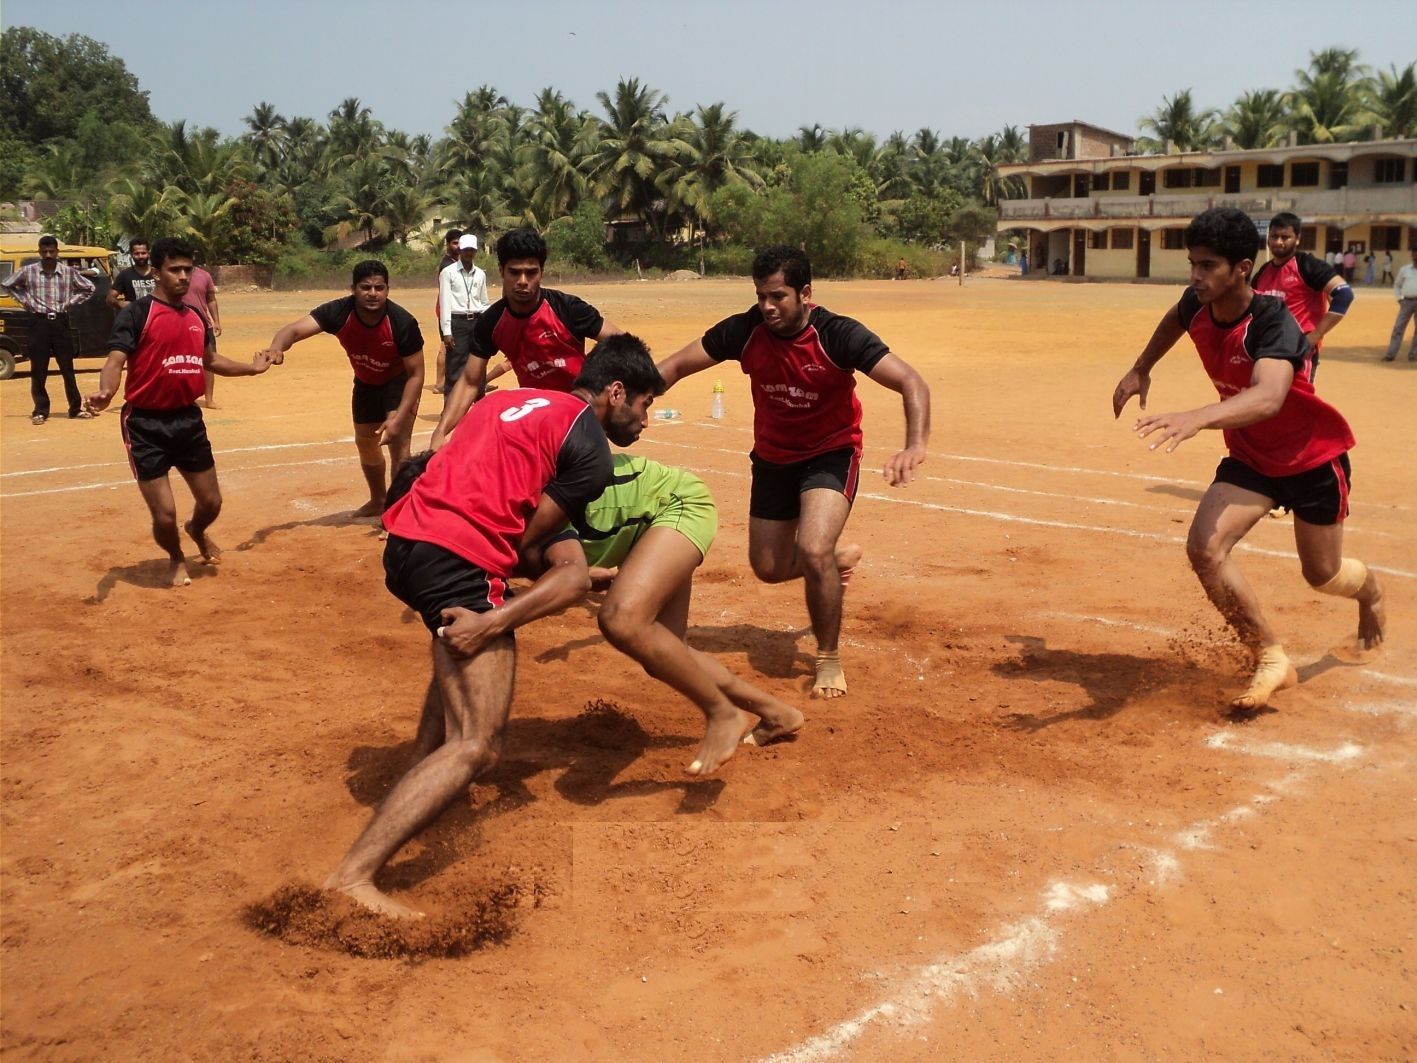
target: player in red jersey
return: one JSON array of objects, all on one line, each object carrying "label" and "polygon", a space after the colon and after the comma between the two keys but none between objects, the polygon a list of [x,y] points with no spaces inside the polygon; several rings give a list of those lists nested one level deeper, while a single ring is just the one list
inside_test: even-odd
[{"label": "player in red jersey", "polygon": [[1344,317],[1354,298],[1353,289],[1338,271],[1314,255],[1297,250],[1302,226],[1301,219],[1291,212],[1282,212],[1273,216],[1268,231],[1267,241],[1271,259],[1256,270],[1250,286],[1259,294],[1278,296],[1283,300],[1305,334],[1313,350],[1310,378],[1311,383],[1316,373],[1323,339]]},{"label": "player in red jersey", "polygon": [[496,249],[503,294],[474,323],[466,368],[448,396],[431,444],[435,451],[486,389],[488,362],[499,350],[506,356],[520,386],[566,391],[578,375],[585,360],[585,341],[602,340],[622,332],[589,304],[573,295],[541,286],[548,251],[545,239],[529,227],[510,231],[498,239]]},{"label": "player in red jersey", "polygon": [[[413,458],[396,478],[384,519],[389,535],[384,557],[387,588],[420,615],[432,635],[433,677],[414,745],[418,761],[397,783],[325,885],[392,917],[419,914],[376,888],[374,878],[390,857],[498,760],[512,698],[515,664],[514,629],[580,600],[590,585],[586,559],[578,540],[557,538],[564,527],[607,487],[613,472],[608,439],[623,447],[634,442],[647,423],[648,409],[664,385],[643,343],[629,335],[603,342],[567,392],[525,389],[498,392],[476,405],[443,449]],[[546,568],[530,589],[512,599],[505,586],[522,554],[537,550]]]},{"label": "player in red jersey", "polygon": [[1258,598],[1230,555],[1236,544],[1277,504],[1293,510],[1296,547],[1306,581],[1319,592],[1354,599],[1358,606],[1358,643],[1363,650],[1379,646],[1385,633],[1382,591],[1375,575],[1359,560],[1343,557],[1343,521],[1347,515],[1351,468],[1347,452],[1355,441],[1342,414],[1316,396],[1310,378],[1312,348],[1281,300],[1255,293],[1248,281],[1261,240],[1250,217],[1232,208],[1213,208],[1195,218],[1186,231],[1191,285],[1162,319],[1142,354],[1114,390],[1114,417],[1135,394],[1144,412],[1152,368],[1183,335],[1189,333],[1221,401],[1187,412],[1140,416],[1134,427],[1140,436],[1168,453],[1203,429],[1222,429],[1228,452],[1200,504],[1188,534],[1187,553],[1208,597],[1256,657],[1256,668],[1248,688],[1231,703],[1236,710],[1255,710],[1266,705],[1274,691],[1297,684],[1297,674],[1262,611]]},{"label": "player in red jersey", "polygon": [[813,695],[834,699],[848,691],[838,652],[844,584],[863,553],[858,545],[837,546],[857,490],[862,447],[861,406],[855,392],[857,370],[902,395],[906,422],[906,446],[884,464],[884,476],[893,487],[908,484],[925,458],[930,423],[929,388],[919,374],[863,325],[811,303],[811,264],[803,251],[782,245],[759,252],[752,267],[758,305],[748,311],[723,320],[659,366],[668,387],[687,376],[728,360],[737,360],[750,381],[755,412],[748,558],[757,577],[768,583],[803,578],[809,616],[818,647]]},{"label": "player in red jersey", "polygon": [[115,319],[108,358],[100,374],[99,390],[86,401],[89,412],[98,413],[109,405],[127,368],[121,426],[132,472],[151,515],[154,539],[170,558],[166,579],[172,587],[191,583],[177,525],[175,501],[167,474],[176,466],[195,498],[193,516],[184,526],[197,545],[204,563],[217,564],[221,553],[206,533],[221,511],[222,501],[213,455],[197,401],[205,392],[204,368],[222,376],[258,375],[269,368],[270,360],[260,353],[248,365],[217,355],[211,327],[202,315],[184,302],[194,264],[194,249],[178,240],[164,238],[151,245],[150,256],[156,279],[154,293],[124,305]]},{"label": "player in red jersey", "polygon": [[389,299],[388,267],[372,258],[354,266],[350,296],[328,302],[277,331],[265,354],[278,366],[292,345],[326,331],[338,339],[354,370],[352,413],[356,446],[370,499],[355,512],[355,516],[377,516],[384,508],[386,493],[386,466],[380,447],[389,448],[389,477],[409,458],[413,429],[424,378],[423,336],[413,315]]}]

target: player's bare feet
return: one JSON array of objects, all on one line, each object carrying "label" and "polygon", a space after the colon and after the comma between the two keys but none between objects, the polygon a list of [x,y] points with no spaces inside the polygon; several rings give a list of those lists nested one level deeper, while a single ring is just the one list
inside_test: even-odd
[{"label": "player's bare feet", "polygon": [[1371,591],[1367,596],[1358,598],[1359,621],[1358,630],[1358,645],[1363,650],[1375,649],[1383,643],[1386,619],[1383,592],[1374,574],[1369,569],[1368,582],[1371,586]]},{"label": "player's bare feet", "polygon": [[354,511],[353,515],[360,518],[375,517],[382,515],[384,507],[384,500],[381,499],[376,501],[372,499]]},{"label": "player's bare feet", "polygon": [[207,410],[217,410],[221,408],[213,401],[204,398],[202,399],[198,399],[195,404]]},{"label": "player's bare feet", "polygon": [[191,578],[184,558],[169,559],[165,580],[167,585],[174,588],[187,586],[191,584]]},{"label": "player's bare feet", "polygon": [[799,710],[780,702],[775,702],[780,708],[770,714],[761,714],[760,722],[742,738],[742,744],[761,747],[792,734],[801,729],[805,722],[805,717]]},{"label": "player's bare feet", "polygon": [[378,914],[397,919],[421,919],[426,917],[424,913],[395,900],[375,887],[369,882],[360,882],[342,886],[336,885],[330,879],[324,888],[342,893],[362,906]]},{"label": "player's bare feet", "polygon": [[1279,690],[1295,686],[1298,682],[1297,672],[1281,646],[1277,644],[1263,648],[1259,656],[1255,672],[1246,691],[1231,702],[1231,708],[1239,710],[1256,710],[1266,706],[1271,695]]},{"label": "player's bare feet", "polygon": [[863,555],[863,548],[858,544],[850,544],[836,548],[835,558],[842,586],[846,587],[849,583],[856,567],[860,562]]},{"label": "player's bare feet", "polygon": [[812,697],[831,699],[845,696],[847,692],[847,685],[840,659],[839,652],[819,652],[816,661],[816,675],[812,691]]},{"label": "player's bare feet", "polygon": [[216,566],[221,563],[222,551],[206,533],[205,529],[201,531],[197,531],[193,522],[189,521],[184,524],[184,529],[198,547],[202,563],[209,566]]},{"label": "player's bare feet", "polygon": [[732,757],[746,730],[752,725],[754,717],[740,708],[709,719],[705,736],[693,760],[686,769],[687,774],[701,776],[710,774]]}]

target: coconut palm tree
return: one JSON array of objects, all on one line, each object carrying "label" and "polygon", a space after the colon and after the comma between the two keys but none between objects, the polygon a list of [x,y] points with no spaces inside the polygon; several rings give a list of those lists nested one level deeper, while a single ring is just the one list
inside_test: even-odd
[{"label": "coconut palm tree", "polygon": [[1308,69],[1295,71],[1296,85],[1284,98],[1292,117],[1290,123],[1302,143],[1327,143],[1359,139],[1372,118],[1365,105],[1365,68],[1357,62],[1358,51],[1352,49],[1330,48],[1311,54]]},{"label": "coconut palm tree", "polygon": [[273,104],[262,101],[255,106],[251,114],[242,119],[250,130],[242,137],[251,147],[255,163],[263,173],[269,173],[278,167],[285,140],[286,119],[277,112]]},{"label": "coconut palm tree", "polygon": [[171,186],[158,186],[153,182],[125,177],[116,184],[110,204],[110,216],[118,231],[129,236],[143,236],[151,240],[157,235],[168,232],[175,223],[179,199],[185,199],[180,191]]},{"label": "coconut palm tree", "polygon": [[826,146],[827,132],[818,123],[811,126],[800,126],[794,139],[800,149],[805,153],[813,153],[821,150]]},{"label": "coconut palm tree", "polygon": [[663,171],[690,151],[679,126],[671,126],[664,109],[669,100],[666,95],[633,78],[619,81],[613,96],[604,92],[596,93],[605,115],[602,134],[593,170],[594,179],[603,190],[614,210],[641,216],[657,235],[663,236],[663,217],[655,208],[658,191],[654,180]]},{"label": "coconut palm tree", "polygon": [[1417,136],[1417,61],[1399,71],[1395,64],[1387,71],[1377,71],[1364,87],[1367,110],[1375,123],[1380,124],[1386,137],[1405,138]]},{"label": "coconut palm tree", "polygon": [[384,132],[382,124],[373,118],[371,110],[355,97],[350,97],[343,100],[337,108],[330,112],[328,130],[329,150],[334,158],[361,159],[372,153],[382,145]]},{"label": "coconut palm tree", "polygon": [[1139,121],[1140,128],[1153,134],[1149,146],[1163,151],[1168,142],[1181,152],[1204,150],[1215,145],[1217,129],[1217,115],[1213,109],[1197,109],[1190,88],[1178,92],[1171,97],[1163,97],[1162,105]]},{"label": "coconut palm tree", "polygon": [[176,198],[179,230],[189,237],[206,263],[211,264],[219,261],[225,246],[227,231],[227,216],[237,200],[222,193],[205,193],[185,194],[179,193]]},{"label": "coconut palm tree", "polygon": [[332,242],[346,237],[355,232],[362,233],[366,245],[378,237],[388,237],[392,228],[388,216],[388,197],[393,189],[387,162],[378,154],[356,157],[343,175],[341,191],[335,196],[330,206],[337,220],[325,229],[325,240]]},{"label": "coconut palm tree", "polygon": [[526,139],[520,150],[517,184],[532,190],[530,198],[533,209],[542,216],[556,218],[570,214],[587,192],[589,185],[587,174],[594,147],[596,124],[583,112],[577,112],[572,102],[548,86],[538,94],[535,108],[526,124]]},{"label": "coconut palm tree", "polygon": [[726,111],[726,104],[718,102],[707,106],[698,106],[692,119],[687,119],[683,135],[689,149],[663,172],[658,185],[673,207],[688,212],[702,229],[707,230],[712,223],[712,196],[721,188],[737,185],[759,190],[764,184],[750,144],[736,127],[737,112]]},{"label": "coconut palm tree", "polygon": [[1279,143],[1285,135],[1288,116],[1281,93],[1270,88],[1243,93],[1225,113],[1221,120],[1220,131],[1231,139],[1238,149],[1256,149],[1269,147]]}]

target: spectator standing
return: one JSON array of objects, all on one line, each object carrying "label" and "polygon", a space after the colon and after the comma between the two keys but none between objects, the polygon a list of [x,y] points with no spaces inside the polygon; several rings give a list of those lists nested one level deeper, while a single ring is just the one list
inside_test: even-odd
[{"label": "spectator standing", "polygon": [[[1417,314],[1417,246],[1411,252],[1412,262],[1399,270],[1394,285],[1394,294],[1398,302],[1398,312],[1388,348],[1382,360],[1388,362],[1394,361],[1403,339],[1408,324]],[[1415,330],[1408,356],[1408,361],[1417,361],[1417,327]]]},{"label": "spectator standing", "polygon": [[[204,267],[193,265],[188,291],[183,297],[183,303],[195,309],[210,328],[214,337],[220,337],[222,330],[217,299],[217,289],[212,276]],[[205,368],[204,396],[197,404],[208,409],[216,409],[214,402],[215,375],[210,368]]]},{"label": "spectator standing", "polygon": [[31,366],[32,424],[41,426],[49,417],[51,407],[46,385],[51,357],[57,362],[63,379],[69,419],[88,419],[93,415],[84,408],[73,366],[74,349],[69,327],[69,311],[91,298],[95,290],[94,284],[75,269],[58,261],[58,240],[50,235],[43,235],[38,242],[40,261],[27,265],[0,283],[30,314],[28,341]]}]

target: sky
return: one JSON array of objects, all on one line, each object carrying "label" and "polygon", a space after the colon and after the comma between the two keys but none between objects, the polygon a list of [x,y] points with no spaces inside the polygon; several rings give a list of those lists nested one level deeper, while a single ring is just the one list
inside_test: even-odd
[{"label": "sky", "polygon": [[1287,0],[1284,6],[1204,0],[1164,6],[1152,0],[959,3],[955,0],[779,3],[601,0],[493,4],[477,1],[188,0],[185,4],[4,0],[0,20],[57,34],[82,33],[102,42],[137,75],[158,118],[211,126],[235,136],[256,103],[268,100],[282,115],[325,118],[342,99],[355,95],[389,128],[441,136],[464,92],[489,83],[514,103],[531,106],[538,91],[552,85],[581,108],[600,112],[595,95],[632,76],[667,94],[671,111],[722,101],[739,114],[739,125],[772,137],[792,136],[800,126],[858,127],[879,137],[929,127],[946,136],[980,137],[1004,127],[1078,119],[1127,133],[1166,96],[1190,87],[1199,106],[1225,107],[1246,89],[1287,87],[1312,51],[1335,45],[1359,48],[1361,61],[1383,69],[1417,60],[1417,3]]}]

